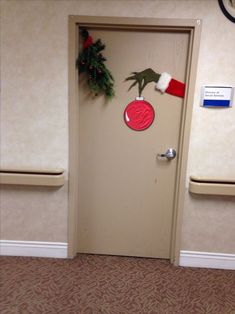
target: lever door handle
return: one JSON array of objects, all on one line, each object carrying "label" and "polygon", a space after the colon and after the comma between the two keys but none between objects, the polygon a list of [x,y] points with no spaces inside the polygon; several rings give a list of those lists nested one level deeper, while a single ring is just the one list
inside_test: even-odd
[{"label": "lever door handle", "polygon": [[176,156],[177,155],[176,150],[172,148],[168,148],[166,152],[161,154],[159,154],[156,156],[163,158],[165,158],[169,160],[173,160]]}]

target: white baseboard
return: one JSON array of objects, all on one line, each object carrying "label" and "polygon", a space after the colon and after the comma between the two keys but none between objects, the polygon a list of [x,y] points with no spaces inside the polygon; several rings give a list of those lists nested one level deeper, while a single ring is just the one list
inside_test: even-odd
[{"label": "white baseboard", "polygon": [[180,266],[195,267],[210,268],[235,270],[235,254],[213,253],[206,252],[190,251],[181,251],[180,254],[180,259],[179,264]]},{"label": "white baseboard", "polygon": [[63,258],[67,258],[67,243],[55,242],[49,242],[27,241],[22,241],[4,240],[0,240],[0,255],[11,256],[21,256],[42,257]]},{"label": "white baseboard", "polygon": [[[67,243],[55,242],[24,241],[4,240],[0,240],[0,255],[11,256],[26,256],[37,257],[60,258],[67,258]],[[213,253],[193,251],[181,251],[180,254],[179,266],[194,267],[209,268],[226,269],[235,270],[235,254]]]}]

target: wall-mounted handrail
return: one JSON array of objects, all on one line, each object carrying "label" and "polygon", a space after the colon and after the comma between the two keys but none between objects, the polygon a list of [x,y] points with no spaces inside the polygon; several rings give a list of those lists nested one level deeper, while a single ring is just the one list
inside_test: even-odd
[{"label": "wall-mounted handrail", "polygon": [[51,169],[30,169],[4,168],[0,168],[0,184],[15,185],[20,185],[43,186],[54,186],[56,187],[63,186],[65,181],[64,174],[64,170],[59,168]]},{"label": "wall-mounted handrail", "polygon": [[196,194],[217,195],[222,195],[235,196],[235,179],[227,178],[210,177],[196,176],[190,176],[189,187],[189,191],[192,193]]}]

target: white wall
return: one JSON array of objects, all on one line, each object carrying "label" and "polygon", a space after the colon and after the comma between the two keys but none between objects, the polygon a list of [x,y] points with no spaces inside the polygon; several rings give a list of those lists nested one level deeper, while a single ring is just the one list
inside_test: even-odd
[{"label": "white wall", "polygon": [[[218,110],[199,108],[200,89],[203,84],[224,84],[235,85],[235,56],[235,31],[234,24],[225,18],[219,9],[217,0],[133,0],[120,1],[116,0],[56,1],[44,0],[22,1],[2,1],[1,3],[1,74],[2,83],[1,106],[1,166],[14,167],[62,167],[67,171],[68,165],[68,15],[92,15],[169,18],[191,18],[202,19],[203,23],[195,98],[193,109],[192,129],[189,154],[188,175],[217,175],[231,178],[235,177],[234,157],[235,153],[235,108]],[[67,241],[67,183],[64,188],[56,190],[51,193],[46,189],[16,189],[3,188],[1,196],[1,238],[16,240],[55,241]],[[235,239],[234,231],[235,211],[234,198],[222,197],[191,196],[186,191],[182,238],[182,249],[198,251],[235,253]]]}]

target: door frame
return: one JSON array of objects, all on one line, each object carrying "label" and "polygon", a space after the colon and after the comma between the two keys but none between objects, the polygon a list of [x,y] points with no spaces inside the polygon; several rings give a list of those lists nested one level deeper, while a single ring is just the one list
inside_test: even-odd
[{"label": "door frame", "polygon": [[190,134],[191,121],[197,68],[202,21],[198,19],[163,19],[153,18],[111,17],[81,16],[69,16],[69,40],[68,44],[69,52],[68,74],[69,110],[69,183],[68,224],[68,257],[74,257],[77,253],[77,234],[78,200],[79,171],[78,166],[78,161],[79,143],[78,139],[79,125],[79,108],[78,104],[79,100],[79,81],[78,72],[75,66],[79,51],[79,28],[85,26],[90,27],[115,28],[147,30],[166,30],[187,32],[189,35],[189,50],[186,71],[186,93],[183,102],[183,106],[179,139],[179,157],[177,166],[174,199],[173,217],[171,243],[170,258],[171,262],[178,266],[180,251],[180,243],[182,224],[182,217],[184,201],[187,164]]}]

